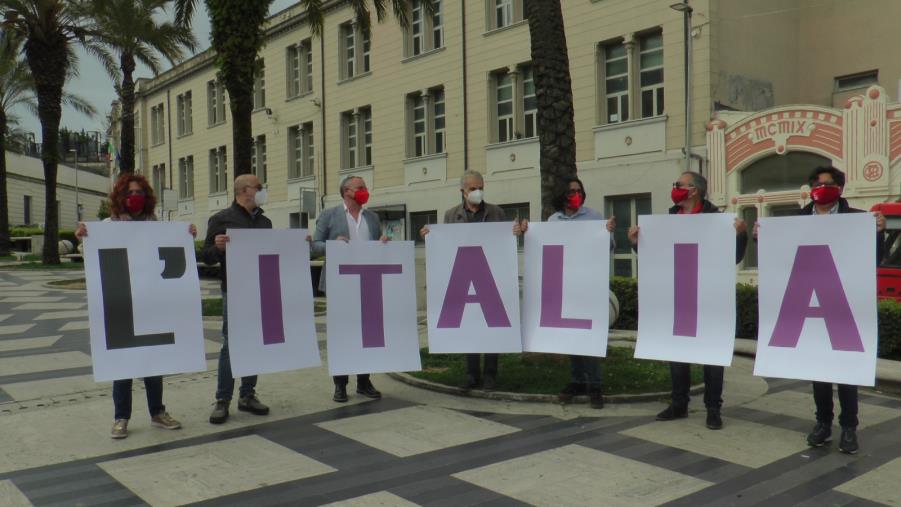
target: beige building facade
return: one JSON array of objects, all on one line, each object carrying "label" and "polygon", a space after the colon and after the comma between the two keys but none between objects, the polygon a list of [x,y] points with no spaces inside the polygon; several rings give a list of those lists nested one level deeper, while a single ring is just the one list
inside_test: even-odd
[{"label": "beige building facade", "polygon": [[[403,31],[392,18],[374,25],[368,40],[353,22],[353,11],[342,1],[329,2],[322,37],[312,37],[300,6],[290,8],[271,17],[255,93],[253,170],[266,182],[271,200],[265,210],[277,228],[312,226],[320,209],[338,204],[338,184],[346,175],[362,175],[373,193],[369,207],[382,215],[389,237],[414,240],[420,225],[433,222],[460,199],[458,178],[466,169],[481,171],[486,177],[486,200],[502,206],[510,217],[540,218],[539,155],[528,24],[524,21],[522,0],[478,0],[458,2],[442,1],[437,16],[428,16],[414,4],[412,29]],[[691,167],[711,176],[715,202],[750,219],[783,209],[761,206],[757,195],[794,189],[793,205],[802,200],[803,173],[824,159],[849,169],[871,161],[844,146],[855,138],[844,118],[846,101],[896,103],[901,67],[889,51],[901,36],[889,26],[901,13],[901,3],[890,0],[693,0],[691,34]],[[578,167],[589,197],[587,204],[617,218],[620,237],[640,214],[666,212],[671,184],[685,167],[685,78],[683,14],[670,8],[671,0],[566,0],[563,5],[573,86]],[[226,95],[216,81],[212,54],[206,51],[152,80],[140,80],[136,114],[138,169],[150,176],[155,186],[175,190],[163,207],[167,218],[195,222],[203,232],[208,216],[232,203],[231,128]],[[817,152],[788,135],[782,152],[775,145],[730,168],[727,161],[733,133],[770,112],[824,115],[812,132],[840,143],[841,156],[824,148]],[[865,202],[896,199],[899,183],[888,162],[882,159],[885,174],[879,192],[849,187],[850,196]],[[634,275],[635,259],[622,237],[614,259],[615,274]],[[767,159],[765,177],[740,179],[746,168]],[[865,97],[878,84],[879,100]],[[889,126],[882,133],[888,146]]]}]

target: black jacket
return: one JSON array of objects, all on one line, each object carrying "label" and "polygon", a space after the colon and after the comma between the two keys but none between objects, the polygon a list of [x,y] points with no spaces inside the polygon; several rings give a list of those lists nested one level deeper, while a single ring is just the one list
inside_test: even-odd
[{"label": "black jacket", "polygon": [[[747,232],[745,232],[736,235],[736,265],[742,261],[746,251],[748,240],[748,236]],[[702,201],[702,208],[700,213],[720,213],[720,209],[706,199]],[[678,214],[682,206],[676,205],[669,209],[669,214]]]},{"label": "black jacket", "polygon": [[[864,213],[867,211],[850,207],[847,200],[840,197],[838,203],[838,214],[851,213]],[[884,253],[884,243],[885,237],[884,232],[877,232],[876,237],[876,246],[877,264],[882,260]],[[798,215],[814,215],[814,203],[812,202],[799,210]]]},{"label": "black jacket", "polygon": [[205,263],[211,265],[220,263],[219,275],[221,280],[221,289],[223,293],[227,292],[227,280],[226,257],[225,252],[218,249],[215,244],[215,236],[225,234],[227,229],[272,229],[272,224],[270,219],[264,216],[262,208],[256,208],[252,214],[248,213],[246,209],[235,202],[231,206],[216,213],[209,219],[206,237],[201,252],[202,258]]}]

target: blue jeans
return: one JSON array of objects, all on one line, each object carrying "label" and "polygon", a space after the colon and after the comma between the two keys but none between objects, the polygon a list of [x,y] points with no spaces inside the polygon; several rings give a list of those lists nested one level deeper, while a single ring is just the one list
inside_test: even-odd
[{"label": "blue jeans", "polygon": [[600,358],[591,356],[570,355],[571,367],[571,373],[572,383],[581,384],[585,384],[591,387],[601,388],[600,365]]},{"label": "blue jeans", "polygon": [[[115,419],[130,419],[132,410],[132,379],[124,379],[114,381],[113,386],[113,398],[115,410]],[[143,379],[145,387],[148,405],[148,409],[151,417],[155,416],[165,411],[165,407],[162,403],[162,397],[163,385],[161,376],[152,376]]]},{"label": "blue jeans", "polygon": [[[216,396],[216,400],[226,401],[230,401],[233,395],[235,382],[231,371],[228,344],[227,295],[224,291],[222,295],[223,305],[223,326],[222,330],[223,338],[223,344],[220,354],[218,366],[218,378]],[[254,376],[242,377],[238,395],[243,398],[254,394],[258,376]]]}]

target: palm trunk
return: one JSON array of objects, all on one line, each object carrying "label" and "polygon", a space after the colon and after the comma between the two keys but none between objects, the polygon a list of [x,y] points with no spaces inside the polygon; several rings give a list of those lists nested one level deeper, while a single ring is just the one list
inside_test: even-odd
[{"label": "palm trunk", "polygon": [[133,78],[133,73],[135,69],[135,61],[133,55],[124,52],[120,56],[120,64],[122,72],[122,80],[120,93],[121,111],[120,154],[120,172],[134,172],[135,166],[135,139],[134,124],[135,86]]},{"label": "palm trunk", "polygon": [[577,172],[576,161],[573,97],[568,55],[561,4],[561,0],[532,0],[526,2],[531,38],[531,51],[538,111],[538,130],[540,146],[540,161],[542,216],[544,220],[553,213],[553,197],[558,193],[565,178],[575,176]]},{"label": "palm trunk", "polygon": [[0,256],[8,256],[11,248],[10,239],[9,216],[7,185],[6,146],[7,117],[4,113],[0,112]]},{"label": "palm trunk", "polygon": [[253,90],[235,90],[231,87],[228,87],[230,98],[230,107],[232,122],[233,150],[233,178],[250,173],[253,141],[252,132]]},{"label": "palm trunk", "polygon": [[59,155],[59,125],[61,117],[61,109],[62,92],[68,68],[67,42],[61,33],[46,40],[29,39],[25,45],[26,58],[33,74],[38,102],[38,116],[41,124],[42,138],[42,152],[41,156],[44,170],[45,198],[45,215],[43,257],[44,264],[60,264],[60,259],[58,250],[59,224],[57,197],[57,179]]}]

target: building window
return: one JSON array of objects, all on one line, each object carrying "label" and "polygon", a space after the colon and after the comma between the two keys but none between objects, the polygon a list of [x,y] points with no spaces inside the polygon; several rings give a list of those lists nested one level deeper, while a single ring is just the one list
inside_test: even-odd
[{"label": "building window", "polygon": [[494,73],[491,80],[493,88],[492,122],[493,126],[490,142],[506,142],[524,138],[537,137],[537,100],[533,69],[531,65],[521,65],[511,72],[506,70]]},{"label": "building window", "polygon": [[194,195],[194,179],[193,156],[188,156],[179,159],[179,199],[193,199]]},{"label": "building window", "polygon": [[410,212],[410,230],[409,237],[414,238],[414,244],[417,246],[422,246],[425,244],[425,240],[420,236],[419,232],[424,225],[437,224],[437,210],[430,210],[432,211]]},{"label": "building window", "polygon": [[429,90],[408,95],[409,120],[408,127],[408,144],[407,157],[418,157],[445,152],[445,103],[443,86]]},{"label": "building window", "polygon": [[878,84],[878,69],[870,71],[837,77],[835,79],[835,91],[838,92],[848,90],[868,87],[869,86]]},{"label": "building window", "polygon": [[259,135],[254,139],[254,143],[252,147],[251,162],[251,172],[258,177],[261,183],[267,183],[266,148],[266,135]]},{"label": "building window", "polygon": [[625,46],[621,43],[606,45],[603,50],[604,58],[606,113],[608,123],[615,123],[629,119],[628,61]]},{"label": "building window", "polygon": [[525,12],[525,0],[487,0],[487,15],[488,25],[486,29],[488,31],[507,27],[526,19]]},{"label": "building window", "polygon": [[257,66],[254,75],[253,97],[254,101],[254,109],[261,109],[266,107],[265,82],[265,61],[261,59],[257,62]]},{"label": "building window", "polygon": [[287,47],[287,97],[292,98],[307,93],[312,92],[313,86],[312,57],[312,47],[311,40],[308,39],[298,44]]},{"label": "building window", "polygon": [[315,161],[313,129],[313,124],[310,122],[304,124],[288,128],[289,168],[288,166],[289,179],[294,179],[312,176],[315,168]]},{"label": "building window", "polygon": [[761,190],[767,192],[790,191],[798,191],[802,185],[806,184],[811,168],[831,165],[830,159],[812,153],[797,151],[790,151],[782,155],[771,155],[755,161],[740,171],[739,179],[739,193],[747,195],[755,194]]},{"label": "building window", "polygon": [[[530,220],[530,205],[528,202],[525,203],[501,204],[500,207],[504,212],[507,219],[509,222],[518,221],[523,219]],[[522,249],[524,246],[524,235],[519,235],[517,240],[518,248]]]},{"label": "building window", "polygon": [[32,196],[28,195],[23,195],[23,225],[32,225]]},{"label": "building window", "polygon": [[441,0],[432,0],[433,13],[429,16],[423,3],[431,0],[414,0],[411,12],[411,23],[406,42],[405,56],[410,57],[443,47],[443,17]]},{"label": "building window", "polygon": [[225,145],[209,150],[209,160],[210,194],[225,192],[227,191],[227,158]]},{"label": "building window", "polygon": [[662,32],[658,31],[639,37],[639,43],[640,89],[642,118],[663,115],[664,101],[663,79],[664,75],[663,64],[663,49]]},{"label": "building window", "polygon": [[347,169],[372,165],[372,116],[371,107],[367,106],[342,113],[341,118],[343,153],[342,168]]},{"label": "building window", "polygon": [[155,146],[163,143],[165,134],[164,111],[164,105],[161,103],[156,106],[151,107],[151,145]]},{"label": "building window", "polygon": [[156,192],[158,194],[162,194],[162,190],[166,187],[166,168],[165,164],[152,165],[152,187]]},{"label": "building window", "polygon": [[651,199],[650,194],[639,194],[641,195],[608,197],[605,200],[606,216],[616,216],[616,227],[613,233],[616,245],[612,256],[613,272],[614,276],[633,277],[637,275],[637,255],[632,249],[628,237],[628,230],[633,225],[637,225],[637,216],[651,214]]},{"label": "building window", "polygon": [[371,71],[370,58],[370,53],[371,45],[370,34],[362,32],[361,26],[351,22],[340,25],[340,80],[349,79],[361,74],[367,73]]},{"label": "building window", "polygon": [[224,87],[217,81],[214,80],[207,83],[208,111],[208,125],[213,126],[221,123],[225,121],[225,106]]},{"label": "building window", "polygon": [[184,136],[192,133],[193,129],[192,110],[192,91],[186,91],[176,97],[177,111],[177,136]]}]

